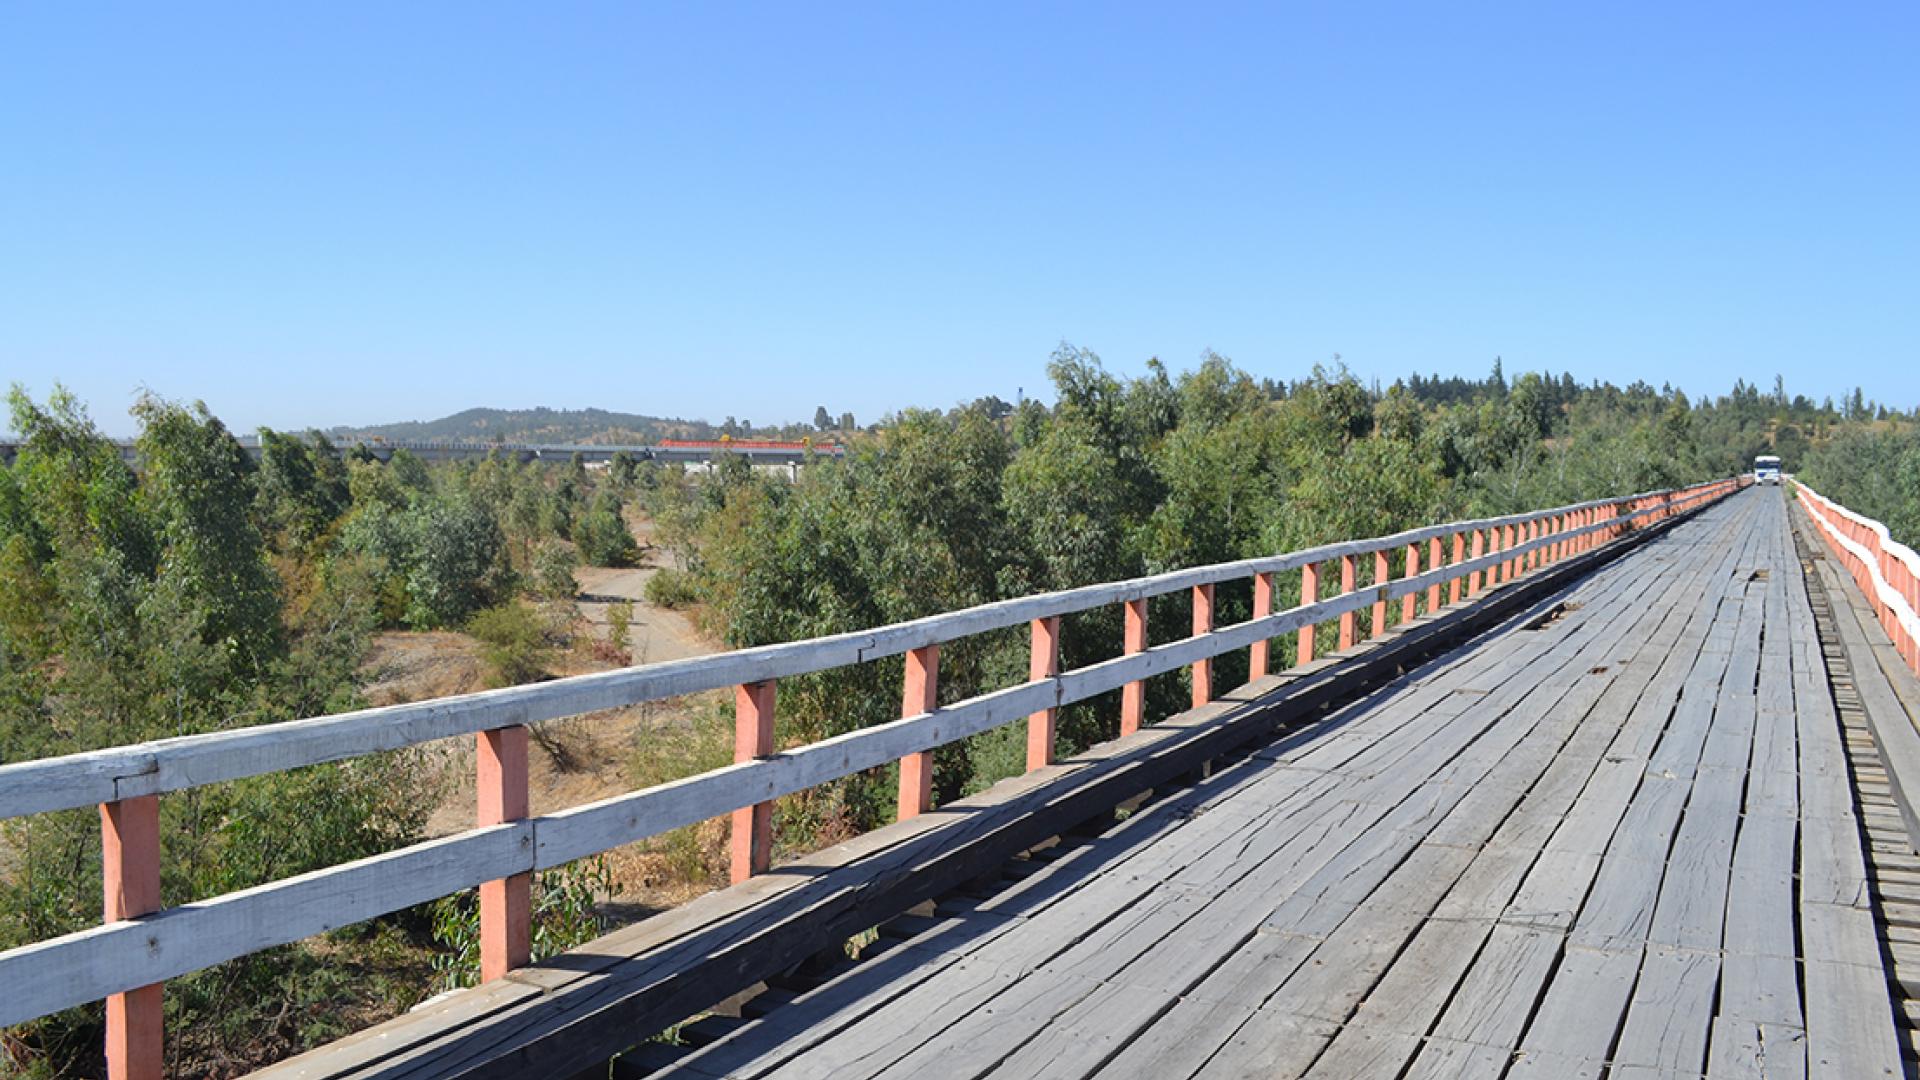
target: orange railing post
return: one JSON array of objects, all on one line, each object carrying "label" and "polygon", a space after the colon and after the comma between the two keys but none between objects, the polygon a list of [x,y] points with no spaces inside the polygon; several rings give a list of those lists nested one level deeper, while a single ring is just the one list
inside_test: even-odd
[{"label": "orange railing post", "polygon": [[[1195,637],[1211,633],[1214,628],[1214,611],[1215,587],[1212,583],[1192,587],[1192,632]],[[1193,707],[1198,708],[1212,700],[1212,658],[1202,658],[1194,663],[1191,668],[1192,700]]]},{"label": "orange railing post", "polygon": [[[1253,586],[1253,619],[1258,620],[1271,615],[1273,610],[1273,574],[1262,573],[1254,575]],[[1271,640],[1264,638],[1255,642],[1250,648],[1249,661],[1249,681],[1265,677],[1269,672],[1271,656]]]},{"label": "orange railing post", "polygon": [[[1356,612],[1350,610],[1339,615],[1339,631],[1338,648],[1344,650],[1352,646],[1355,640]],[[1340,595],[1345,596],[1354,593],[1356,585],[1356,567],[1354,555],[1346,555],[1341,557],[1341,588]]]},{"label": "orange railing post", "polygon": [[[1406,545],[1404,578],[1410,579],[1416,577],[1420,571],[1420,549],[1417,541]],[[1410,591],[1402,600],[1402,623],[1408,622],[1415,618],[1416,613],[1418,594]]]},{"label": "orange railing post", "polygon": [[[1475,560],[1481,559],[1486,552],[1486,539],[1484,530],[1474,530],[1471,545],[1471,557]],[[1477,570],[1472,572],[1469,584],[1468,593],[1469,597],[1476,597],[1483,589],[1483,570]]]},{"label": "orange railing post", "polygon": [[[774,727],[776,684],[774,679],[737,686],[735,696],[736,726],[735,763],[742,763],[771,755],[774,748]],[[763,802],[733,811],[730,841],[730,878],[736,884],[768,870],[770,864],[772,841],[772,802]]]},{"label": "orange railing post", "polygon": [[1382,589],[1390,580],[1390,560],[1385,548],[1375,552],[1374,571],[1371,585],[1376,591],[1376,600],[1372,607],[1370,637],[1378,638],[1386,630],[1387,612],[1387,604]]},{"label": "orange railing post", "polygon": [[[1296,665],[1305,665],[1313,662],[1315,650],[1315,625],[1310,623],[1299,629],[1296,660]],[[1318,598],[1318,587],[1319,569],[1317,564],[1308,564],[1302,568],[1301,605],[1307,605],[1316,602]]]},{"label": "orange railing post", "polygon": [[[1429,540],[1428,559],[1428,570],[1436,570],[1442,565],[1443,546],[1440,538],[1434,537]],[[1428,589],[1427,602],[1427,610],[1430,615],[1441,608],[1442,585],[1437,579]]]},{"label": "orange railing post", "polygon": [[[1030,682],[1053,678],[1059,671],[1059,650],[1060,618],[1056,616],[1031,620]],[[1027,770],[1033,771],[1051,764],[1054,760],[1057,708],[1050,707],[1031,714],[1029,718],[1027,749]]]},{"label": "orange railing post", "polygon": [[[1453,536],[1451,564],[1456,566],[1464,561],[1465,533],[1455,533]],[[1449,578],[1448,589],[1448,604],[1457,603],[1462,597],[1463,575],[1457,575]]]},{"label": "orange railing post", "polygon": [[[158,797],[150,795],[101,804],[104,899],[104,922],[113,923],[160,910],[160,851]],[[164,1066],[164,1009],[162,985],[152,984],[106,998],[106,1074],[113,1080],[160,1080]]]},{"label": "orange railing post", "polygon": [[[529,814],[528,759],[529,730],[518,725],[479,733],[476,739],[477,825],[485,827],[523,819]],[[531,873],[522,873],[482,883],[479,890],[480,912],[481,980],[490,982],[531,961]]]},{"label": "orange railing post", "polygon": [[[1131,655],[1143,652],[1148,646],[1148,598],[1126,601],[1124,607],[1124,654]],[[1125,685],[1122,692],[1120,735],[1125,736],[1139,731],[1144,719],[1146,685],[1144,680],[1136,680]]]},{"label": "orange railing post", "polygon": [[[936,708],[940,645],[934,644],[910,650],[906,653],[901,714],[904,718],[932,712]],[[906,821],[931,809],[931,785],[933,769],[933,752],[929,750],[907,755],[901,759],[897,809],[897,819]]]}]

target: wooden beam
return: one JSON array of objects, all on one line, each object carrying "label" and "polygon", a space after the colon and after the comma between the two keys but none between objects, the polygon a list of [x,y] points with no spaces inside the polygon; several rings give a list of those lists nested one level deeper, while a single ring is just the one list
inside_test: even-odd
[{"label": "wooden beam", "polygon": [[[493,981],[528,963],[531,957],[531,872],[523,872],[484,882],[479,887],[480,913],[481,981]],[[529,814],[528,743],[529,730],[523,725],[480,733],[477,737],[477,825],[483,828],[525,819]]]},{"label": "wooden beam", "polygon": [[[1414,543],[1407,545],[1405,556],[1405,565],[1404,576],[1412,579],[1420,574],[1420,544]],[[1401,619],[1402,623],[1410,622],[1416,617],[1417,605],[1417,593],[1408,593],[1403,599]],[[1430,601],[1430,611],[1433,606]]]},{"label": "wooden beam", "polygon": [[[737,686],[735,698],[736,724],[735,764],[768,757],[773,752],[776,683],[771,680]],[[772,800],[767,800],[733,811],[730,841],[730,877],[736,884],[768,869],[771,855]]]},{"label": "wooden beam", "polygon": [[[1272,613],[1274,586],[1273,574],[1254,574],[1253,583],[1253,618],[1262,619]],[[1269,672],[1271,660],[1271,639],[1263,639],[1250,646],[1249,665],[1249,681],[1265,677]]]},{"label": "wooden beam", "polygon": [[[1192,594],[1192,636],[1199,637],[1211,633],[1214,628],[1214,611],[1215,587],[1210,584],[1194,587]],[[1192,706],[1196,709],[1213,699],[1212,676],[1212,658],[1208,657],[1197,661],[1191,667]]]},{"label": "wooden beam", "polygon": [[[1056,617],[1035,620],[1031,623],[1030,648],[1030,682],[1036,682],[1056,676],[1059,671],[1059,649],[1060,619]],[[1031,772],[1051,765],[1054,759],[1058,706],[1050,706],[1030,714],[1027,744],[1027,769]]]},{"label": "wooden beam", "polygon": [[[1310,624],[1299,629],[1296,660],[1296,666],[1303,666],[1312,662],[1315,654],[1315,627]],[[1319,569],[1317,564],[1310,564],[1302,568],[1302,577],[1300,607],[1313,603],[1317,600]]]},{"label": "wooden beam", "polygon": [[[1350,648],[1356,641],[1355,627],[1356,615],[1352,612],[1347,612],[1342,614],[1339,620],[1338,648],[1342,650]],[[1341,570],[1340,587],[1342,596],[1352,594],[1356,587],[1356,568],[1354,556],[1348,555],[1341,558]]]},{"label": "wooden beam", "polygon": [[1370,637],[1379,637],[1387,628],[1387,605],[1384,592],[1378,589],[1391,578],[1389,554],[1386,550],[1375,551],[1372,583],[1376,590],[1377,598],[1371,610]]},{"label": "wooden beam", "polygon": [[[901,718],[909,718],[933,712],[937,706],[937,687],[940,651],[940,645],[929,645],[906,653]],[[901,758],[897,810],[898,820],[908,820],[930,809],[933,765],[933,752],[929,750],[907,754]]]},{"label": "wooden beam", "polygon": [[[1428,540],[1428,567],[1432,570],[1441,569],[1443,558],[1443,549],[1442,540],[1436,537]],[[1438,579],[1429,587],[1426,607],[1429,614],[1437,613],[1442,605],[1442,583]]]},{"label": "wooden beam", "polygon": [[[161,906],[159,815],[157,796],[145,796],[101,805],[104,898],[103,921],[112,924],[157,911]],[[106,1000],[106,1063],[109,1080],[161,1080],[164,1068],[164,1007],[162,986],[158,982],[109,996]]]},{"label": "wooden beam", "polygon": [[[1149,601],[1145,598],[1124,602],[1123,655],[1135,655],[1144,651],[1148,646],[1148,617]],[[1139,730],[1144,721],[1146,688],[1145,680],[1133,680],[1122,688],[1120,732],[1123,737]]]},{"label": "wooden beam", "polygon": [[[1465,532],[1454,534],[1452,540],[1452,565],[1457,567],[1465,561],[1464,548],[1464,542]],[[1462,587],[1464,574],[1457,574],[1449,579],[1448,586],[1448,600],[1449,604],[1459,602],[1462,597]]]}]

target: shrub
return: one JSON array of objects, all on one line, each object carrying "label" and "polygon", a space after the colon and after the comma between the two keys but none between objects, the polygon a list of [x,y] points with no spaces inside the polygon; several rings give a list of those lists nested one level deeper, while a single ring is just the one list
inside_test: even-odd
[{"label": "shrub", "polygon": [[533,559],[534,582],[537,593],[544,599],[559,601],[572,600],[578,591],[578,585],[574,576],[574,568],[577,562],[575,552],[563,542],[550,541],[541,545]]},{"label": "shrub", "polygon": [[630,646],[630,627],[633,615],[633,602],[623,599],[608,606],[607,613],[610,645],[621,654],[626,654]]},{"label": "shrub", "polygon": [[514,601],[481,611],[468,623],[468,632],[483,643],[482,658],[487,667],[489,685],[496,687],[512,686],[539,680],[545,676],[551,650],[535,612],[525,604]]},{"label": "shrub", "polygon": [[639,548],[617,510],[597,505],[574,528],[573,534],[583,559],[588,565],[617,567],[631,566],[638,560]]},{"label": "shrub", "polygon": [[656,607],[671,609],[683,608],[698,602],[700,598],[694,576],[686,572],[672,569],[662,569],[648,579],[645,588],[645,598]]}]

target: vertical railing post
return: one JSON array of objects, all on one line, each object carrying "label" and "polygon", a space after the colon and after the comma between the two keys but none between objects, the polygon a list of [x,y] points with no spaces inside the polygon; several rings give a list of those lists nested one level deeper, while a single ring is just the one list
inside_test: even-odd
[{"label": "vertical railing post", "polygon": [[[1404,578],[1411,579],[1418,576],[1420,569],[1420,547],[1417,541],[1407,545],[1405,553]],[[1402,599],[1402,624],[1411,621],[1415,618],[1418,592],[1410,592]]]},{"label": "vertical railing post", "polygon": [[[1471,558],[1478,561],[1485,553],[1486,539],[1484,530],[1475,530],[1472,537],[1471,550]],[[1483,570],[1477,569],[1472,572],[1469,584],[1468,593],[1470,598],[1478,596],[1483,587]]]},{"label": "vertical railing post", "polygon": [[[1148,647],[1148,599],[1144,597],[1124,603],[1124,654],[1129,655],[1141,653]],[[1122,691],[1120,734],[1124,736],[1136,733],[1144,722],[1146,684],[1144,680],[1136,680],[1125,685]]]},{"label": "vertical railing post", "polygon": [[[1339,631],[1338,648],[1344,650],[1352,646],[1355,640],[1356,611],[1349,610],[1339,615]],[[1343,555],[1341,559],[1341,596],[1353,594],[1356,587],[1356,567],[1354,555]]]},{"label": "vertical railing post", "polygon": [[[903,718],[930,713],[937,707],[937,689],[940,653],[940,645],[932,644],[906,652],[901,713]],[[931,808],[931,786],[933,770],[933,751],[927,750],[906,755],[901,759],[897,809],[897,818],[904,821],[918,816]]]},{"label": "vertical railing post", "polygon": [[[1314,661],[1316,625],[1309,623],[1299,629],[1296,658],[1296,665],[1305,665]],[[1317,564],[1310,563],[1302,568],[1301,605],[1316,603],[1318,597],[1319,568]]]},{"label": "vertical railing post", "polygon": [[[160,910],[160,850],[158,796],[139,796],[101,805],[104,900],[104,922],[113,923]],[[152,984],[106,998],[106,1073],[111,1080],[160,1080],[164,1066],[164,1009],[162,984]]]},{"label": "vertical railing post", "polygon": [[[771,755],[774,748],[774,727],[776,684],[774,680],[738,685],[735,696],[736,723],[735,762],[742,763]],[[731,880],[737,884],[769,869],[772,843],[772,802],[763,802],[733,811],[730,842]]]},{"label": "vertical railing post", "polygon": [[[1436,570],[1442,565],[1443,546],[1440,538],[1434,537],[1429,540],[1428,557],[1428,570]],[[1442,584],[1437,580],[1428,588],[1427,610],[1430,615],[1438,611],[1441,606]]]},{"label": "vertical railing post", "polygon": [[[1192,634],[1196,636],[1211,634],[1214,628],[1214,611],[1215,587],[1212,583],[1194,586],[1192,590]],[[1192,704],[1195,709],[1212,701],[1212,683],[1213,661],[1211,657],[1203,657],[1193,663],[1191,670]]]},{"label": "vertical railing post", "polygon": [[[1271,615],[1273,611],[1273,592],[1274,582],[1272,574],[1261,573],[1254,576],[1253,585],[1253,619],[1258,620]],[[1264,678],[1270,671],[1271,639],[1263,638],[1251,645],[1249,657],[1249,681]]]},{"label": "vertical railing post", "polygon": [[[1451,564],[1457,566],[1463,562],[1465,557],[1464,551],[1465,533],[1454,533],[1452,543],[1452,557]],[[1455,575],[1449,579],[1448,588],[1448,604],[1456,603],[1461,600],[1464,575]]]},{"label": "vertical railing post", "polygon": [[[1061,619],[1057,616],[1031,620],[1030,681],[1050,679],[1059,673],[1059,639]],[[1027,768],[1030,772],[1050,765],[1054,761],[1057,707],[1049,707],[1029,715],[1027,747]]]},{"label": "vertical railing post", "polygon": [[1371,584],[1376,591],[1376,600],[1372,607],[1371,637],[1377,638],[1383,634],[1387,628],[1387,605],[1383,589],[1389,582],[1391,577],[1389,555],[1384,548],[1375,552],[1373,578]]},{"label": "vertical railing post", "polygon": [[[529,729],[521,724],[477,733],[476,740],[476,819],[479,826],[486,827],[524,819],[529,813],[528,759]],[[479,889],[481,980],[494,981],[531,961],[531,872],[525,872],[482,883]]]}]

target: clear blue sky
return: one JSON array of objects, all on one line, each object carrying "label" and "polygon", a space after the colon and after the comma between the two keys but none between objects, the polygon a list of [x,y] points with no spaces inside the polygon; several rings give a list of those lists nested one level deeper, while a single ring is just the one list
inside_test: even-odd
[{"label": "clear blue sky", "polygon": [[1044,391],[1047,354],[1066,339],[1131,372],[1153,354],[1180,368],[1211,347],[1260,375],[1291,378],[1338,352],[1363,377],[1539,368],[1723,394],[1737,376],[1819,397],[1852,387],[1907,408],[1920,400],[1920,4],[1526,4],[1406,5],[726,4],[10,4],[0,11],[0,380],[71,385],[116,432],[137,387],[208,403],[235,428],[429,419],[470,405],[596,407],[765,422],[852,409],[863,422],[895,407]]}]

